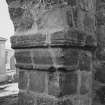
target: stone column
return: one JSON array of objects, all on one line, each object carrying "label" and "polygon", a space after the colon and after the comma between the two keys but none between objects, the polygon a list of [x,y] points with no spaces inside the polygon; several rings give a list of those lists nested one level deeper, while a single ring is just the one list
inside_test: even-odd
[{"label": "stone column", "polygon": [[15,34],[11,38],[12,48],[15,49],[15,56],[17,64],[16,65],[17,69],[19,72],[19,90],[20,88],[19,97],[19,101],[18,105],[92,105],[92,88],[93,62],[92,62],[95,49],[97,45],[96,39],[95,14],[96,9],[95,4],[95,0],[7,0],[10,16],[13,22],[15,29]]}]

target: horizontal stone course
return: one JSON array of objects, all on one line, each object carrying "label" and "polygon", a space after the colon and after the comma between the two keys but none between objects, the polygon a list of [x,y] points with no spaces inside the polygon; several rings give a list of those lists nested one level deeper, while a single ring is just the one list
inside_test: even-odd
[{"label": "horizontal stone course", "polygon": [[19,48],[26,48],[35,47],[33,48],[38,47],[43,47],[54,46],[52,47],[56,46],[54,47],[61,46],[83,46],[81,47],[88,46],[95,47],[97,45],[96,40],[94,34],[89,33],[89,34],[85,32],[81,31],[80,31],[77,29],[72,29],[66,32],[60,31],[62,32],[56,32],[50,35],[34,34],[36,35],[28,35],[12,36],[11,38],[12,48],[16,49]]},{"label": "horizontal stone course", "polygon": [[16,66],[20,68],[35,69],[46,69],[46,70],[51,68],[52,67],[56,68],[56,66],[58,66],[57,68],[63,68],[67,69],[71,70],[69,69],[74,69],[78,67],[79,55],[80,55],[77,49],[63,48],[36,48],[38,49],[27,50],[29,51],[25,50],[21,50],[16,52],[15,54],[17,63]]},{"label": "horizontal stone course", "polygon": [[49,71],[50,67],[51,69],[52,67],[60,70],[61,69],[69,71],[72,70],[80,69],[82,71],[90,71],[92,66],[92,56],[91,52],[78,49],[74,48],[34,48],[36,49],[20,50],[21,51],[16,50],[15,54],[17,63],[16,66],[17,67],[24,69],[26,68],[27,69],[31,69],[35,70],[36,69],[41,70],[45,70]]}]

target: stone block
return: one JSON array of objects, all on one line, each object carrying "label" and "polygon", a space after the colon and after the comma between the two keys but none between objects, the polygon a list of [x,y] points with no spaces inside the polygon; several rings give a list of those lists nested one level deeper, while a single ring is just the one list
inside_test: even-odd
[{"label": "stone block", "polygon": [[55,72],[51,73],[53,72],[49,73],[48,78],[48,94],[53,96],[60,97],[68,95],[71,95],[76,94],[77,90],[77,78],[78,80],[77,75],[75,72]]},{"label": "stone block", "polygon": [[56,96],[60,96],[61,91],[60,87],[61,89],[59,81],[59,73],[57,72],[49,72],[48,75],[48,94],[51,95]]},{"label": "stone block", "polygon": [[30,90],[37,93],[44,93],[45,92],[46,84],[46,80],[47,82],[46,78],[47,72],[39,71],[30,71],[29,76],[29,88],[28,86],[29,90]]},{"label": "stone block", "polygon": [[101,47],[99,48],[97,48],[96,53],[96,58],[101,61],[105,61],[105,48],[103,47],[104,48]]},{"label": "stone block", "polygon": [[18,63],[22,63],[31,64],[32,62],[31,58],[31,54],[29,50],[20,50],[19,52],[19,50],[15,52],[15,56],[17,64]]},{"label": "stone block", "polygon": [[81,73],[81,82],[80,93],[83,95],[91,92],[92,90],[91,91],[92,85],[92,72],[89,72],[85,71],[87,72],[83,71]]},{"label": "stone block", "polygon": [[105,83],[105,69],[104,71],[105,67],[105,64],[103,63],[102,63],[95,68],[96,72],[95,73],[95,80],[96,80],[102,83]]},{"label": "stone block", "polygon": [[94,104],[99,105],[104,105],[105,103],[105,86],[103,86],[98,89],[96,91],[95,95],[93,99],[93,105],[96,105]]},{"label": "stone block", "polygon": [[75,6],[76,6],[77,2],[77,0],[64,0],[68,2],[68,5]]},{"label": "stone block", "polygon": [[19,71],[19,89],[27,89],[28,81],[29,81],[28,72],[26,71]]},{"label": "stone block", "polygon": [[92,68],[92,56],[90,52],[84,51],[82,52],[81,53],[79,63],[79,67],[81,71],[88,71],[92,70],[91,66]]},{"label": "stone block", "polygon": [[[94,38],[90,37],[92,36],[87,36],[86,41],[87,50],[88,49],[95,51],[93,50],[95,49],[97,45],[97,41],[96,40],[98,39]],[[95,38],[95,35],[94,36]]]},{"label": "stone block", "polygon": [[[53,65],[52,57],[50,52],[50,48],[40,48],[32,50],[33,58],[34,64],[37,65]],[[52,52],[53,54],[53,49]]]},{"label": "stone block", "polygon": [[82,9],[86,11],[91,11],[95,6],[94,7],[95,3],[94,0],[81,0],[79,1],[80,3],[81,10]]},{"label": "stone block", "polygon": [[105,34],[104,36],[105,30],[105,25],[97,25],[97,35],[99,47],[98,47],[96,52],[97,52],[99,48],[101,51],[99,52],[103,52],[102,49],[104,50],[105,44]]},{"label": "stone block", "polygon": [[19,94],[18,105],[36,105],[34,98],[32,95],[26,93],[20,92]]},{"label": "stone block", "polygon": [[89,14],[90,13],[86,14],[85,15],[83,23],[84,25],[84,30],[87,32],[94,33],[95,31],[95,15],[91,13]]},{"label": "stone block", "polygon": [[105,19],[105,15],[104,17],[105,11],[105,2],[104,4],[100,4],[97,8],[96,17],[98,26],[99,25],[104,25]]}]

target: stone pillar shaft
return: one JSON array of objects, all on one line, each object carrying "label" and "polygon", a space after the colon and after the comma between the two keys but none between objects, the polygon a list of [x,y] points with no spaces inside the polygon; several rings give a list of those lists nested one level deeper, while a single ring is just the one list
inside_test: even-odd
[{"label": "stone pillar shaft", "polygon": [[93,59],[93,54],[95,50],[97,45],[96,38],[95,13],[96,9],[95,0],[7,0],[10,16],[13,22],[15,30],[15,35],[11,37],[12,48],[15,49],[16,66],[19,71],[19,87],[20,91],[19,96],[19,105],[92,105],[92,91]]}]

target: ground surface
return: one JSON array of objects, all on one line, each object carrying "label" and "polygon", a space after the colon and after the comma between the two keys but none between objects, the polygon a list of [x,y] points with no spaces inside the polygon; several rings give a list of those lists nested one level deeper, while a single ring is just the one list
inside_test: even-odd
[{"label": "ground surface", "polygon": [[18,83],[12,83],[10,84],[6,84],[2,85],[4,84],[0,85],[0,105],[18,105],[17,101],[18,103],[18,91],[19,91],[18,87]]},{"label": "ground surface", "polygon": [[18,105],[17,101],[18,103],[18,96],[16,95],[11,95],[13,96],[9,96],[0,98],[0,105]]}]

